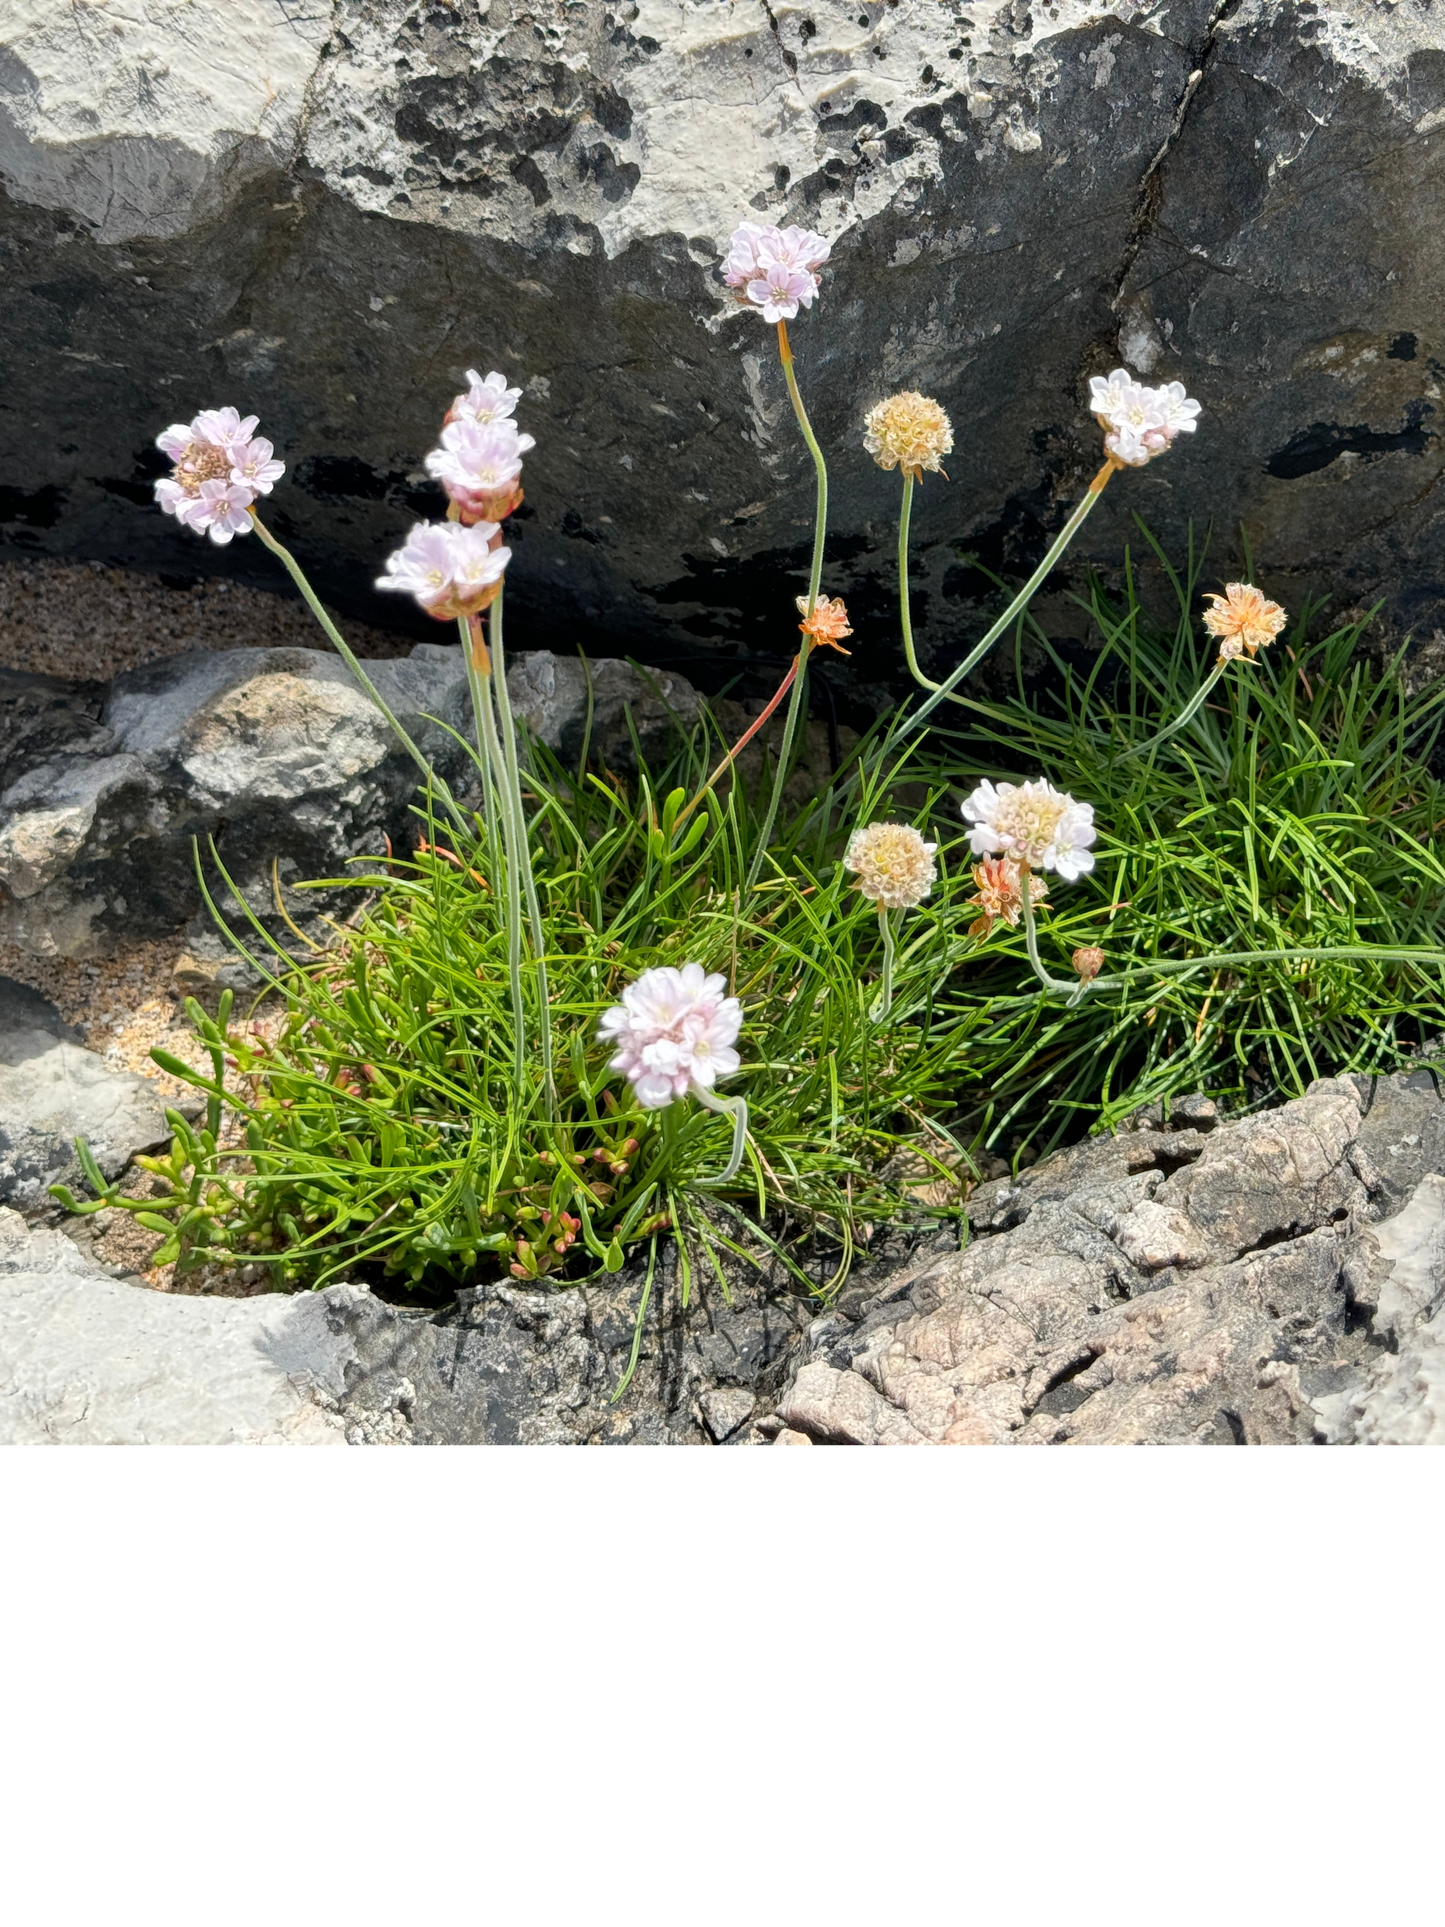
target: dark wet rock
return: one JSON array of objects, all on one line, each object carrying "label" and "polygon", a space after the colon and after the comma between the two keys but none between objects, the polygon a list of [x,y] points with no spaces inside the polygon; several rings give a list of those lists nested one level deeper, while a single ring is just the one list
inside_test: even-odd
[{"label": "dark wet rock", "polygon": [[896,484],[860,448],[861,412],[889,389],[915,385],[942,398],[966,452],[917,502],[914,613],[925,655],[945,663],[976,624],[990,569],[1019,573],[1035,557],[1099,461],[1082,383],[1122,358],[1157,380],[1182,376],[1205,403],[1200,432],[1162,463],[1113,483],[1079,550],[1116,565],[1137,511],[1172,545],[1188,522],[1249,530],[1261,580],[1293,606],[1319,588],[1343,606],[1385,595],[1389,620],[1423,638],[1445,624],[1440,227],[1445,55],[1432,9],[1379,5],[1355,11],[1276,0],[1183,0],[1172,6],[854,5],[699,7],[339,0],[329,8],[172,9],[94,40],[75,9],[24,8],[0,33],[0,255],[5,265],[4,360],[46,404],[47,432],[19,405],[0,429],[0,533],[12,548],[278,581],[275,565],[250,539],[217,552],[149,507],[156,429],[208,402],[255,408],[291,467],[266,509],[336,600],[374,620],[428,626],[369,585],[411,520],[439,509],[420,461],[468,364],[504,366],[525,384],[524,420],[536,437],[511,573],[515,641],[608,654],[791,648],[790,598],[806,571],[812,481],[765,326],[733,309],[715,275],[723,241],[739,218],[806,221],[836,241],[822,302],[794,328],[801,380],[834,468],[829,584],[855,611],[853,682],[874,691],[899,671],[890,609]]}]

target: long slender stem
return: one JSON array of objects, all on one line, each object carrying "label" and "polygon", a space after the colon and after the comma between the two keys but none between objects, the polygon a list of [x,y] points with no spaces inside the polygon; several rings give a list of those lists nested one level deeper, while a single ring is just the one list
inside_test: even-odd
[{"label": "long slender stem", "polygon": [[1174,721],[1144,743],[1130,747],[1124,754],[1128,757],[1137,757],[1147,754],[1164,743],[1185,727],[1198,712],[1227,667],[1227,663],[1218,662]]},{"label": "long slender stem", "polygon": [[507,689],[502,610],[504,591],[500,591],[491,606],[489,624],[493,674],[492,681],[496,701],[507,782],[516,819],[520,844],[521,876],[531,930],[540,1012],[540,1032],[545,1083],[550,1101],[555,1098],[555,1085],[548,976],[546,960],[547,936],[531,862],[529,837],[521,790],[515,721]]},{"label": "long slender stem", "polygon": [[764,709],[743,734],[729,749],[699,791],[690,799],[679,813],[674,824],[674,832],[691,813],[708,795],[747,745],[771,717],[794,682],[799,666],[799,658],[795,657],[784,679]]},{"label": "long slender stem", "polygon": [[728,1163],[716,1179],[701,1181],[708,1185],[720,1185],[731,1181],[740,1167],[744,1153],[748,1121],[748,1105],[742,1096],[727,1096],[701,1088],[695,1088],[694,1094],[703,1106],[716,1114],[731,1116],[733,1123],[733,1138]]},{"label": "long slender stem", "polygon": [[914,679],[927,689],[962,705],[966,701],[924,675],[917,659],[911,621],[908,551],[914,472],[905,468],[903,472],[903,490],[899,528],[898,551],[899,591],[902,635],[907,662]]},{"label": "long slender stem", "polygon": [[1032,897],[1030,872],[1026,865],[1019,864],[1019,884],[1025,931],[1026,947],[1031,967],[1042,985],[1051,992],[1075,994],[1079,989],[1079,980],[1067,981],[1055,978],[1043,966],[1039,953]]},{"label": "long slender stem", "polygon": [[266,528],[253,508],[251,512],[252,525],[265,546],[280,559],[300,590],[307,604],[361,688],[378,709],[428,781],[432,785],[458,825],[465,831],[469,827],[448,786],[394,714],[324,609],[295,558]]},{"label": "long slender stem", "polygon": [[890,1012],[891,1005],[895,956],[895,942],[890,912],[885,908],[880,907],[879,918],[884,950],[884,959],[880,993],[869,1011],[870,1021],[877,1023]]},{"label": "long slender stem", "polygon": [[[819,594],[827,522],[828,488],[826,462],[811,425],[798,388],[786,325],[781,319],[777,325],[779,352],[786,384],[801,432],[813,458],[816,472],[815,529],[805,619],[811,619]],[[792,692],[783,730],[779,759],[764,823],[748,876],[749,888],[756,884],[775,826],[788,776],[792,753],[805,698],[806,670],[813,638],[805,631],[797,660]]]},{"label": "long slender stem", "polygon": [[484,709],[489,700],[490,661],[479,622],[475,630],[467,617],[459,617],[458,621],[477,735],[483,803],[482,815],[486,826],[491,868],[489,882],[496,901],[502,887],[502,859],[500,837],[501,792],[503,773],[494,767],[489,747],[493,733],[484,725]]},{"label": "long slender stem", "polygon": [[919,727],[940,701],[949,696],[1017,617],[1052,570],[1091,511],[1118,465],[1111,457],[1091,482],[1089,489],[1034,572],[1006,609],[964,659],[919,707],[899,724],[899,733],[904,734]]},{"label": "long slender stem", "polygon": [[514,1034],[513,1071],[517,1098],[520,1103],[525,1086],[526,1026],[521,970],[522,912],[520,876],[526,853],[520,848],[515,808],[506,776],[504,756],[497,734],[490,693],[491,671],[482,676],[484,687],[478,710],[478,724],[483,743],[483,758],[496,773],[505,852],[506,922],[509,982]]}]

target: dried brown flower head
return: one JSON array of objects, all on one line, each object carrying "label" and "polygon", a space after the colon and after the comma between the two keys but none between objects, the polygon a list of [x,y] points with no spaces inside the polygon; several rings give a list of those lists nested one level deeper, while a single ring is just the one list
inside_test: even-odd
[{"label": "dried brown flower head", "polygon": [[804,619],[799,626],[801,631],[812,638],[815,645],[827,645],[846,655],[852,653],[841,647],[841,638],[852,634],[843,600],[822,595],[818,597],[810,616],[806,596],[796,597],[798,609]]},{"label": "dried brown flower head", "polygon": [[1090,982],[1100,974],[1105,964],[1105,953],[1099,947],[1087,946],[1076,949],[1072,955],[1072,966],[1083,982]]},{"label": "dried brown flower head", "polygon": [[1280,605],[1266,598],[1260,590],[1250,584],[1227,583],[1223,595],[1211,594],[1208,599],[1214,606],[1204,612],[1203,621],[1206,630],[1221,643],[1218,661],[1222,664],[1246,654],[1253,660],[1259,648],[1269,646],[1287,623],[1286,613]]},{"label": "dried brown flower head", "polygon": [[918,482],[924,469],[941,473],[941,459],[954,447],[950,420],[938,402],[915,391],[903,391],[874,406],[865,417],[864,447],[883,469],[900,468]]},{"label": "dried brown flower head", "polygon": [[[973,877],[977,887],[976,894],[965,900],[979,907],[982,913],[969,928],[969,936],[986,937],[997,919],[1012,927],[1016,927],[1022,914],[1021,869],[1018,863],[1008,858],[987,858],[974,866]],[[1046,899],[1049,886],[1044,878],[1031,875],[1029,879],[1030,902],[1036,905]]]},{"label": "dried brown flower head", "polygon": [[876,823],[854,832],[843,859],[845,868],[858,874],[858,890],[883,910],[916,906],[928,895],[937,875],[933,857],[938,845],[926,842],[916,828],[904,825]]}]

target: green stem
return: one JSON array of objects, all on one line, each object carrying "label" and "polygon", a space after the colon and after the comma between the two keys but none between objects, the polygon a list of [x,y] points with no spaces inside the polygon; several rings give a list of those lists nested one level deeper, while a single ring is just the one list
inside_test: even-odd
[{"label": "green stem", "polygon": [[488,747],[493,733],[484,726],[484,711],[488,701],[489,657],[485,669],[476,659],[478,637],[474,638],[468,617],[458,617],[458,624],[477,734],[483,806],[482,813],[486,828],[491,868],[489,882],[495,902],[502,885],[502,858],[499,837],[500,796],[503,773],[495,767]]},{"label": "green stem", "polygon": [[544,1076],[549,1102],[556,1098],[548,978],[546,958],[547,936],[531,864],[530,845],[520,782],[520,762],[517,748],[516,727],[506,683],[502,609],[504,590],[499,592],[490,609],[489,633],[492,659],[492,684],[497,706],[506,777],[519,833],[522,881],[531,930],[540,1013],[540,1029]]},{"label": "green stem", "polygon": [[382,714],[397,737],[463,830],[469,829],[465,816],[453,798],[451,791],[392,711],[326,612],[294,557],[266,528],[253,509],[251,515],[253,527],[265,546],[280,559],[300,590],[307,604],[361,688]]},{"label": "green stem", "polygon": [[517,814],[506,776],[505,761],[497,734],[490,693],[493,675],[490,670],[481,677],[485,685],[478,720],[484,743],[484,758],[497,773],[505,855],[506,919],[509,982],[514,1028],[513,1068],[517,1099],[520,1103],[525,1087],[525,1013],[521,975],[522,909],[520,876],[526,855],[518,832]]},{"label": "green stem", "polygon": [[717,1178],[700,1182],[709,1187],[729,1183],[740,1167],[744,1153],[748,1121],[748,1105],[742,1096],[726,1096],[697,1086],[693,1092],[703,1107],[719,1115],[731,1116],[733,1123],[733,1139],[729,1159],[724,1169]]},{"label": "green stem", "polygon": [[1125,751],[1127,757],[1143,756],[1161,745],[1187,726],[1203,705],[1211,691],[1224,673],[1228,663],[1220,662],[1214,668],[1173,722],[1148,740]]},{"label": "green stem", "polygon": [[921,686],[941,696],[946,695],[954,702],[964,704],[965,700],[924,675],[917,659],[911,621],[908,550],[914,476],[913,471],[905,469],[903,473],[903,492],[899,526],[898,559],[900,611],[903,642],[910,673]]},{"label": "green stem", "polygon": [[884,950],[884,959],[880,993],[869,1011],[870,1021],[877,1023],[888,1014],[891,1008],[895,954],[895,943],[890,913],[886,908],[879,907],[879,918]]},{"label": "green stem", "polygon": [[[796,379],[786,323],[778,321],[778,343],[783,372],[798,424],[815,463],[816,478],[815,529],[805,619],[810,619],[819,595],[827,521],[828,481],[825,459],[809,422]],[[800,716],[804,710],[807,664],[813,638],[805,630],[797,661],[797,670],[783,730],[779,758],[764,824],[747,878],[750,889],[757,882],[776,823],[788,775]]]},{"label": "green stem", "polygon": [[1006,609],[964,659],[918,708],[903,720],[899,727],[900,735],[917,728],[943,699],[952,695],[953,691],[1015,620],[1053,569],[1094,506],[1117,465],[1111,458],[1096,476],[1084,498],[1071,515],[1038,567]]},{"label": "green stem", "polygon": [[1055,993],[1067,993],[1072,996],[1079,991],[1080,980],[1067,981],[1055,978],[1043,967],[1039,952],[1032,897],[1030,872],[1026,865],[1019,864],[1019,885],[1025,932],[1026,948],[1031,967],[1044,988]]}]

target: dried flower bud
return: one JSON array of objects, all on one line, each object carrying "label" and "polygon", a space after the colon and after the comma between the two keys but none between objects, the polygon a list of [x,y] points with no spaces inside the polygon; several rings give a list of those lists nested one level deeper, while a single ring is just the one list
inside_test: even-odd
[{"label": "dried flower bud", "polygon": [[1102,949],[1091,946],[1077,948],[1072,955],[1072,965],[1081,980],[1086,983],[1091,981],[1098,976],[1104,967],[1105,955]]},{"label": "dried flower bud", "polygon": [[851,838],[843,859],[845,868],[858,874],[858,890],[882,910],[914,907],[927,897],[937,876],[933,857],[938,845],[926,842],[913,826],[879,823],[858,830]]},{"label": "dried flower bud", "polygon": [[797,606],[804,619],[799,626],[801,631],[812,638],[815,645],[827,645],[846,655],[852,654],[841,647],[841,638],[852,634],[843,600],[822,595],[818,598],[810,615],[807,599],[804,595],[796,598]]},{"label": "dried flower bud", "polygon": [[1204,612],[1204,628],[1221,643],[1218,661],[1222,664],[1246,653],[1252,661],[1260,648],[1269,646],[1287,623],[1287,615],[1280,605],[1268,599],[1252,584],[1228,583],[1223,594],[1212,594],[1207,598],[1214,606]]},{"label": "dried flower bud", "polygon": [[874,406],[865,417],[864,447],[884,470],[899,467],[916,481],[921,480],[921,470],[941,472],[941,458],[953,449],[951,421],[938,402],[915,391],[903,391]]},{"label": "dried flower bud", "polygon": [[[1020,865],[1010,858],[988,858],[973,867],[973,876],[977,890],[967,901],[977,906],[982,913],[969,928],[970,937],[987,937],[997,919],[1012,927],[1017,927],[1023,908]],[[1047,898],[1048,886],[1045,878],[1029,875],[1029,901],[1036,906]]]}]

